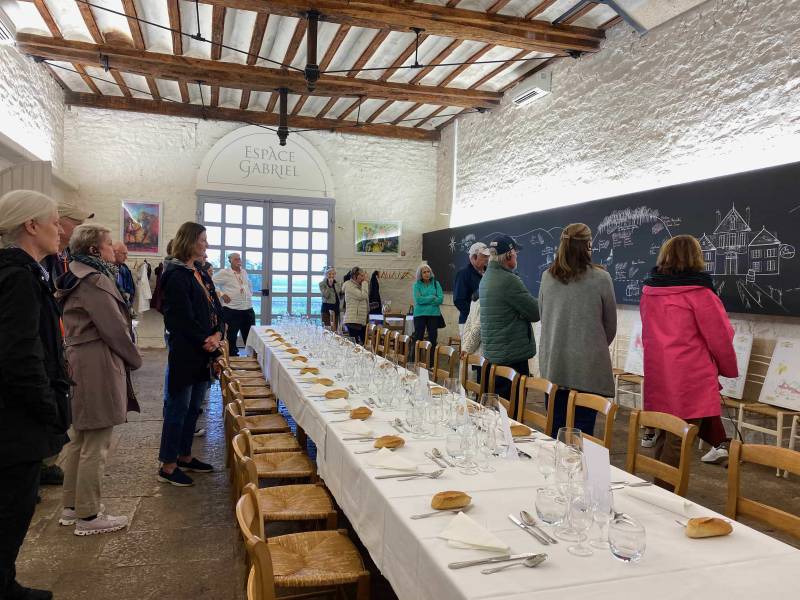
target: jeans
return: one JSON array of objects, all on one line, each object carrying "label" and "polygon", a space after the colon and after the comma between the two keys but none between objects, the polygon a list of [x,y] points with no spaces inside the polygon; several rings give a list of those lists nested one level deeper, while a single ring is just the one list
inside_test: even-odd
[{"label": "jeans", "polygon": [[12,585],[16,579],[15,563],[35,510],[41,466],[41,461],[21,463],[0,467],[0,598],[5,598],[6,592]]},{"label": "jeans", "polygon": [[[558,430],[562,427],[566,427],[566,421],[568,398],[571,390],[568,388],[559,388],[556,393],[554,398],[553,417],[553,428],[551,432],[544,432],[552,437],[556,437]],[[577,406],[575,409],[574,427],[580,430],[587,435],[594,435],[594,431],[597,412],[587,407]],[[545,406],[548,407],[548,397],[546,394],[545,399]]]},{"label": "jeans", "polygon": [[164,419],[159,454],[159,460],[163,463],[175,463],[178,456],[190,456],[194,434],[201,407],[210,383],[202,380],[184,388],[172,395],[165,387],[165,399],[163,415]]},{"label": "jeans", "polygon": [[413,320],[414,324],[413,342],[409,357],[409,361],[414,361],[414,353],[416,346],[416,342],[424,339],[425,332],[427,329],[428,339],[431,344],[431,351],[429,354],[429,362],[428,367],[432,366],[433,358],[437,344],[439,316],[414,316]]},{"label": "jeans", "polygon": [[228,344],[229,352],[231,356],[238,356],[237,338],[240,330],[245,346],[250,329],[255,323],[255,314],[253,309],[241,310],[236,310],[223,307],[223,315],[227,328],[226,336]]}]

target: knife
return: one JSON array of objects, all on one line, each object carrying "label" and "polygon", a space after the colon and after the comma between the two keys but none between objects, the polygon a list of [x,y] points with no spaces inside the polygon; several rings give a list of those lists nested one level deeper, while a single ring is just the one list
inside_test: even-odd
[{"label": "knife", "polygon": [[446,565],[451,569],[459,569],[479,565],[497,563],[517,560],[529,558],[535,556],[537,553],[521,553],[523,554],[497,556],[488,558],[467,561],[453,562]]},{"label": "knife", "polygon": [[540,535],[539,533],[528,527],[512,514],[509,514],[508,517],[512,522],[524,531],[525,531],[535,538],[544,545],[549,545],[550,543],[547,539]]}]

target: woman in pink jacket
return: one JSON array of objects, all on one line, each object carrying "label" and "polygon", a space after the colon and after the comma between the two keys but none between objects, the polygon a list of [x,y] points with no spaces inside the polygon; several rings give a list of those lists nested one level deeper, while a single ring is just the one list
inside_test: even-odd
[{"label": "woman in pink jacket", "polygon": [[[660,251],[656,266],[645,280],[640,308],[644,351],[644,410],[669,413],[699,427],[699,437],[711,445],[715,461],[727,458],[727,438],[720,418],[721,408],[719,376],[734,377],[738,375],[736,357],[732,343],[734,332],[721,301],[714,290],[711,277],[703,271],[705,266],[699,242],[692,236],[680,235],[666,241]],[[655,443],[655,457],[669,464],[678,466],[680,454],[680,439],[673,435],[661,433]]]}]

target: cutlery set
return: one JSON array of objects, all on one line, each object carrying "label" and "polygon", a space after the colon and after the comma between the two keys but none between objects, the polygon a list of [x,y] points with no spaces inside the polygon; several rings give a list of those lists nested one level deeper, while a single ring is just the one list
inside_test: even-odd
[{"label": "cutlery set", "polygon": [[547,559],[547,554],[531,553],[520,553],[522,554],[504,555],[481,559],[465,561],[453,562],[448,564],[448,568],[453,569],[459,569],[474,566],[501,563],[511,563],[500,567],[484,569],[480,573],[489,574],[514,566],[523,565],[530,568],[533,568],[539,565]]}]

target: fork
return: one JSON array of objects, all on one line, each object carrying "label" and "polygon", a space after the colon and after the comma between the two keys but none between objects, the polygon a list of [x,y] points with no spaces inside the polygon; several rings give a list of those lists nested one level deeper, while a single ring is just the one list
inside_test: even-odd
[{"label": "fork", "polygon": [[437,478],[444,473],[444,469],[440,469],[429,473],[401,473],[385,475],[379,475],[374,478],[377,479],[406,478],[404,479],[422,477]]},{"label": "fork", "polygon": [[398,479],[398,481],[408,481],[421,478],[437,479],[444,473],[444,469],[442,469],[429,473],[425,473],[413,475],[406,477]]}]

